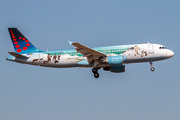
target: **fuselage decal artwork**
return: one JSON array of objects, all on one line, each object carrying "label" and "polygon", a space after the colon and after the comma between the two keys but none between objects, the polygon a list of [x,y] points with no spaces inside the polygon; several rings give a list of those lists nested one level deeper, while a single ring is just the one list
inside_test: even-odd
[{"label": "fuselage decal artwork", "polygon": [[[103,47],[98,47],[90,48],[83,45],[79,43],[75,43],[71,42],[71,44],[75,46],[75,49],[64,50],[48,51],[42,51],[36,48],[17,28],[8,28],[15,51],[16,52],[8,52],[13,56],[10,56],[6,58],[7,60],[22,63],[47,67],[65,68],[72,67],[94,67],[92,71],[93,72],[95,77],[98,78],[99,74],[97,73],[98,69],[102,68],[106,71],[117,72],[115,73],[124,72],[125,70],[125,64],[131,63],[146,62],[150,62],[150,63],[152,67],[152,62],[166,59],[170,58],[174,56],[174,52],[168,49],[164,46],[159,44],[154,44],[150,43],[144,44],[120,45]],[[154,71],[154,67],[150,70]]]}]

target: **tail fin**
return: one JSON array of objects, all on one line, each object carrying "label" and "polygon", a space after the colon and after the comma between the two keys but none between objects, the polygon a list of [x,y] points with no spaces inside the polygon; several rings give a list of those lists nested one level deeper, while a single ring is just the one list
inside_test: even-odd
[{"label": "tail fin", "polygon": [[22,54],[25,53],[29,53],[37,51],[39,51],[25,36],[16,28],[8,28],[11,38],[11,39],[13,43],[14,48],[16,53]]}]

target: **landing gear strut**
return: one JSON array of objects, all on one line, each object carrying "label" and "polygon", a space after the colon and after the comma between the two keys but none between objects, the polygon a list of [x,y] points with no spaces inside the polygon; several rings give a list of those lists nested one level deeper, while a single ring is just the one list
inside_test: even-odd
[{"label": "landing gear strut", "polygon": [[152,60],[150,63],[151,69],[149,70],[153,71],[156,69],[153,67]]},{"label": "landing gear strut", "polygon": [[100,77],[99,76],[98,70],[95,66],[92,70],[93,74],[94,72],[94,77],[96,78]]}]

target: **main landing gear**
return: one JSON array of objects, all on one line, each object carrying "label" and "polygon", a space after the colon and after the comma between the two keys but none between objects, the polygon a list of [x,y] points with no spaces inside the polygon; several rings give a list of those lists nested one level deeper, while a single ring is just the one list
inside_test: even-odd
[{"label": "main landing gear", "polygon": [[100,77],[99,76],[98,70],[95,66],[92,70],[93,74],[94,72],[94,77],[96,78]]},{"label": "main landing gear", "polygon": [[150,63],[151,69],[149,70],[153,71],[156,69],[153,67],[152,60]]}]

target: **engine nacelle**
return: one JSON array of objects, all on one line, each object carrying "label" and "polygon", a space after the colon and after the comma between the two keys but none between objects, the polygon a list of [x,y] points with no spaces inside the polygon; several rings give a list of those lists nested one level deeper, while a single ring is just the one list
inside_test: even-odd
[{"label": "engine nacelle", "polygon": [[120,55],[118,56],[111,56],[107,57],[106,62],[107,63],[111,66],[118,66],[123,65],[123,64],[125,57],[125,56]]},{"label": "engine nacelle", "polygon": [[108,71],[110,71],[116,73],[125,72],[125,65],[120,65],[122,66],[112,66],[104,67],[103,70]]}]

